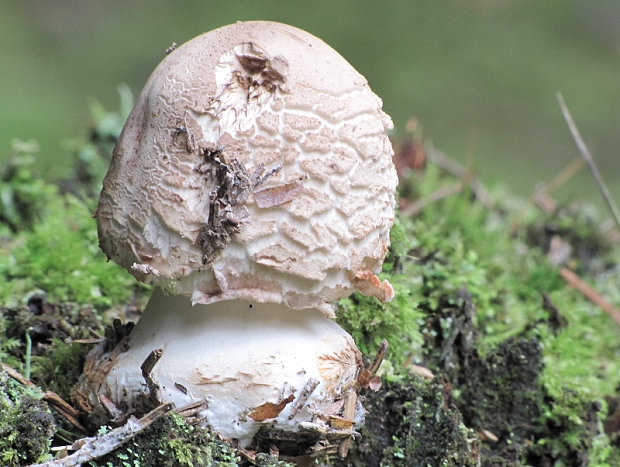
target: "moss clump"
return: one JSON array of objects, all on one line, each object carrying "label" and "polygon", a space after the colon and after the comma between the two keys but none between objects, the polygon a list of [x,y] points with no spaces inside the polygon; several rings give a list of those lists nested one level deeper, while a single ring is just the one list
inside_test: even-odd
[{"label": "moss clump", "polygon": [[[5,337],[23,339],[27,332],[32,342],[32,355],[48,355],[55,339],[65,341],[93,337],[88,333],[95,332],[99,333],[103,332],[102,319],[91,306],[78,304],[73,302],[48,302],[44,293],[37,293],[29,296],[22,304],[12,307],[0,307],[0,316],[5,322],[4,331]],[[21,356],[26,350],[21,348]]]},{"label": "moss clump", "polygon": [[0,460],[3,466],[14,467],[32,464],[46,460],[49,456],[49,450],[54,429],[54,420],[45,402],[41,401],[41,393],[33,388],[21,386],[12,380],[4,371],[0,368]]},{"label": "moss clump", "polygon": [[43,217],[46,199],[54,194],[56,188],[35,176],[33,169],[35,161],[34,154],[38,149],[38,145],[34,143],[28,143],[17,141],[13,143],[12,151],[9,161],[0,175],[0,224],[4,224],[13,233],[27,229],[32,229],[36,222]]},{"label": "moss clump", "polygon": [[453,294],[440,296],[436,299],[436,308],[430,308],[431,302],[426,300],[421,305],[426,316],[421,331],[424,339],[422,363],[433,371],[445,373],[453,383],[458,385],[463,380],[478,357],[478,352],[481,342],[481,334],[476,325],[476,309],[473,303],[471,294],[466,290],[461,288]]},{"label": "moss clump", "polygon": [[458,394],[457,403],[463,415],[466,425],[479,431],[488,430],[499,439],[493,446],[493,452],[499,452],[508,445],[521,446],[534,437],[534,429],[542,412],[543,390],[540,379],[543,368],[542,349],[539,341],[534,338],[527,339],[512,337],[481,354],[482,335],[475,323],[476,309],[467,290],[459,289],[452,298],[444,297],[440,299],[436,310],[428,310],[422,333],[425,337],[423,364],[433,371],[446,374]]},{"label": "moss clump", "polygon": [[92,216],[92,209],[83,201],[71,195],[56,194],[47,199],[45,217],[34,224],[32,231],[21,231],[7,238],[0,246],[0,302],[9,306],[15,306],[26,296],[38,289],[46,293],[50,301],[72,301],[82,304],[90,304],[99,310],[104,310],[117,304],[129,302],[136,290],[145,288],[136,286],[136,282],[126,271],[108,260],[98,247],[96,224]]},{"label": "moss clump", "polygon": [[526,454],[527,464],[537,466],[548,466],[560,465],[568,467],[605,466],[620,465],[620,453],[610,445],[609,438],[604,434],[600,417],[605,412],[602,404],[592,399],[582,392],[566,389],[556,396],[546,395],[544,402],[541,406],[544,411],[537,426],[536,440],[526,448]]},{"label": "moss clump", "polygon": [[32,380],[44,389],[54,392],[66,401],[71,400],[71,390],[77,382],[82,370],[86,357],[92,346],[74,343],[68,344],[56,339],[50,347],[50,352],[46,355],[41,355],[33,357],[32,370]]},{"label": "moss clump", "polygon": [[296,465],[291,463],[279,460],[276,456],[264,453],[260,453],[256,455],[255,462],[256,467],[293,467]]},{"label": "moss clump", "polygon": [[448,467],[473,467],[478,465],[478,441],[475,433],[464,425],[462,418],[453,400],[451,387],[446,378],[427,381],[411,375],[397,381],[387,381],[377,393],[368,392],[365,406],[369,410],[364,427],[360,431],[362,438],[352,450],[343,464],[348,466],[367,467],[443,466]]},{"label": "moss clump", "polygon": [[[447,375],[453,384],[456,403],[463,413],[466,425],[477,430],[487,430],[499,438],[499,442],[485,441],[480,454],[483,465],[573,465],[573,458],[588,458],[591,466],[614,465],[618,451],[602,431],[600,421],[605,415],[605,407],[599,412],[595,410],[604,396],[613,393],[618,380],[620,344],[616,330],[604,313],[568,287],[546,256],[551,232],[571,244],[573,254],[567,261],[615,303],[620,299],[618,275],[609,272],[618,262],[620,249],[601,233],[598,220],[591,210],[573,206],[545,215],[498,190],[498,209],[486,209],[466,192],[429,205],[406,227],[413,246],[403,263],[421,314],[423,345],[409,356],[411,361]],[[416,192],[424,197],[447,180],[431,165],[424,175],[415,180]]]},{"label": "moss clump", "polygon": [[143,295],[150,291],[149,287],[136,283],[129,273],[106,258],[99,248],[96,222],[92,217],[113,146],[131,106],[131,93],[127,87],[120,87],[121,111],[117,113],[107,113],[99,106],[93,106],[94,125],[90,141],[75,148],[77,169],[71,180],[65,180],[59,185],[43,180],[36,172],[36,162],[33,154],[37,149],[34,143],[20,143],[15,146],[9,163],[0,175],[0,305],[17,306],[23,298],[38,290],[45,292],[50,301],[72,301],[81,305],[88,304],[101,311],[120,305],[126,306],[134,295]]},{"label": "moss clump", "polygon": [[207,430],[188,425],[180,415],[172,413],[161,418],[127,443],[111,453],[87,464],[92,467],[177,467],[184,466],[232,467],[237,465],[239,460],[233,448],[219,439],[216,435]]}]

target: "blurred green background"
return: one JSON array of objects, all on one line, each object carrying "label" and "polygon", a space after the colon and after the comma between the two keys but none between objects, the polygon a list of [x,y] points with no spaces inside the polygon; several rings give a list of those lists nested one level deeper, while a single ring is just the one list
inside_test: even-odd
[{"label": "blurred green background", "polygon": [[[171,43],[182,43],[203,32],[240,20],[262,19],[285,22],[307,30],[330,44],[367,78],[374,92],[384,100],[384,109],[395,119],[395,136],[403,135],[407,119],[416,117],[434,146],[472,168],[485,179],[501,180],[522,196],[531,193],[539,181],[548,181],[578,155],[558,107],[555,93],[560,90],[616,198],[620,200],[620,0],[321,0],[301,2],[278,0],[176,0],[0,0],[0,158],[8,157],[12,139],[37,140],[41,147],[38,161],[41,171],[52,179],[66,175],[72,162],[71,139],[87,136],[91,102],[98,101],[109,111],[119,108],[118,84],[127,83],[136,95]],[[599,201],[598,192],[585,168],[560,191],[561,198]]]}]

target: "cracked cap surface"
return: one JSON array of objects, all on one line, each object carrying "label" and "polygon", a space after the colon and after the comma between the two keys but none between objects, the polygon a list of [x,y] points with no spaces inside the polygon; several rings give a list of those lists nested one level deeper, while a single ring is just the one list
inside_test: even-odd
[{"label": "cracked cap surface", "polygon": [[199,36],[171,52],[153,72],[128,119],[116,147],[97,210],[100,244],[106,254],[139,278],[189,296],[198,304],[239,297],[262,302],[281,302],[298,309],[317,307],[328,313],[328,304],[357,290],[385,301],[393,297],[391,285],[376,278],[389,245],[389,231],[393,222],[397,177],[392,161],[393,152],[386,131],[392,128],[392,121],[381,109],[382,101],[370,90],[366,81],[338,53],[316,37],[294,27],[272,22],[239,22]]}]

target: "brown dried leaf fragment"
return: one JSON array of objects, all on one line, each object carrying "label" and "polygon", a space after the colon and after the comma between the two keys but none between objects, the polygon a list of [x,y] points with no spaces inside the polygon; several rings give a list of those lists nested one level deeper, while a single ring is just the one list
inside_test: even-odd
[{"label": "brown dried leaf fragment", "polygon": [[287,397],[287,398],[276,404],[275,403],[267,402],[255,408],[248,416],[255,421],[260,422],[264,421],[268,419],[276,418],[285,407],[286,405],[294,400],[294,395],[292,394]]},{"label": "brown dried leaf fragment", "polygon": [[351,430],[356,422],[352,419],[348,419],[343,417],[337,416],[328,416],[328,422],[330,426],[336,429],[345,430]]}]

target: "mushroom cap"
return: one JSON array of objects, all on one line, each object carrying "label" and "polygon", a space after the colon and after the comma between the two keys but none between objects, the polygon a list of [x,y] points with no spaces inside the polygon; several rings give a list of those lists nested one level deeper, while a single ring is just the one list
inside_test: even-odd
[{"label": "mushroom cap", "polygon": [[129,117],[116,146],[97,209],[100,244],[104,252],[140,280],[151,281],[173,292],[190,296],[196,304],[240,297],[261,302],[282,302],[295,309],[318,307],[325,311],[327,303],[351,294],[355,289],[387,301],[394,295],[390,284],[376,279],[389,245],[389,230],[393,223],[397,177],[392,161],[393,152],[386,131],[393,127],[390,118],[381,110],[382,102],[369,88],[365,79],[335,51],[319,39],[297,28],[274,22],[240,22],[201,35],[172,51],[153,72]]}]

